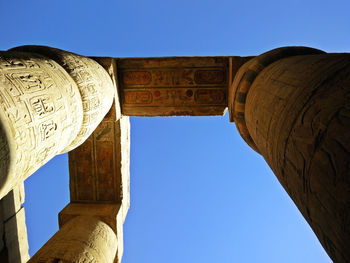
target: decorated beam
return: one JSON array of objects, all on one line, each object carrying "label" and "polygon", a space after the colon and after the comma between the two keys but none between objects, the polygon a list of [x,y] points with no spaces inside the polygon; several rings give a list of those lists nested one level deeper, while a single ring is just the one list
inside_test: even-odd
[{"label": "decorated beam", "polygon": [[[229,84],[240,66],[251,57],[161,57],[159,58],[115,58],[116,63],[118,80],[118,89],[122,114],[129,116],[194,116],[223,115],[227,109],[228,88]],[[106,58],[94,58],[102,64]]]}]

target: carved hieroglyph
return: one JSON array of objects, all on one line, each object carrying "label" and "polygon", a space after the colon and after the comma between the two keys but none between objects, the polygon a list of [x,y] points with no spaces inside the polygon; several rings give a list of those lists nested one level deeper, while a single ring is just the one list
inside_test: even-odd
[{"label": "carved hieroglyph", "polygon": [[110,77],[105,69],[95,61],[89,58],[65,51],[49,47],[41,46],[21,46],[12,50],[30,51],[41,54],[52,59],[60,65],[67,71],[78,87],[81,96],[83,107],[83,122],[78,134],[71,144],[64,148],[62,152],[67,152],[81,145],[91,134],[102,120],[111,107],[113,101],[113,97],[115,92],[115,88]]},{"label": "carved hieroglyph", "polygon": [[69,153],[70,187],[70,196],[71,202],[88,203],[108,202],[122,204],[125,209],[125,216],[129,206],[129,171],[130,145],[129,136],[130,128],[129,117],[124,116],[117,121],[109,113],[96,129],[94,133],[80,146]]},{"label": "carved hieroglyph", "polygon": [[[169,58],[149,58],[117,59],[118,72],[121,102],[121,107],[123,115],[138,116],[177,116],[190,115],[194,116],[213,115],[223,115],[227,107],[227,91],[232,72],[238,70],[236,69],[248,59],[239,57],[167,57]],[[233,69],[232,64],[232,58],[233,58],[235,66],[240,65]]]},{"label": "carved hieroglyph", "polygon": [[70,144],[79,132],[82,123],[83,111],[79,90],[67,72],[55,62],[40,55],[26,52],[0,52],[0,113],[1,121],[0,140],[1,144],[0,157],[0,178],[1,190],[0,197],[4,196],[18,181],[22,181]]},{"label": "carved hieroglyph", "polygon": [[[28,47],[18,48],[14,51],[0,52],[0,59],[0,160],[0,199],[9,192],[17,182],[22,181],[57,154],[70,150],[80,145],[93,131],[112,105],[115,88],[107,72],[96,61],[67,52],[45,47]],[[32,49],[35,53],[18,51]]]}]

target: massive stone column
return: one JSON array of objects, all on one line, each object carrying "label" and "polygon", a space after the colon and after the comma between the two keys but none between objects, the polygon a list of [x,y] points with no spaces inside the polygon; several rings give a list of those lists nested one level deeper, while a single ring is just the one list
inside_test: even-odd
[{"label": "massive stone column", "polygon": [[21,182],[57,154],[65,152],[75,148],[84,142],[97,126],[112,105],[115,88],[109,75],[98,63],[91,59],[60,50],[46,47],[34,46],[24,46],[5,52],[0,52],[0,166],[0,199],[8,193],[17,183]]},{"label": "massive stone column", "polygon": [[326,54],[318,50],[299,47],[290,47],[277,49],[266,53],[251,60],[241,67],[231,87],[229,104],[230,108],[230,114],[242,136],[249,145],[263,156],[283,186],[312,228],[321,243],[334,262],[350,262],[350,115],[350,54]]},{"label": "massive stone column", "polygon": [[117,250],[117,236],[110,226],[97,217],[91,216],[77,216],[69,221],[32,257],[27,263],[58,262],[71,263],[82,262],[94,262],[113,263]]}]

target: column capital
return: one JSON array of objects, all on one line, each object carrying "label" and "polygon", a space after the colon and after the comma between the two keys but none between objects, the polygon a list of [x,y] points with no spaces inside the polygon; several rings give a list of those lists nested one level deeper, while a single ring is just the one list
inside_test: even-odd
[{"label": "column capital", "polygon": [[228,97],[228,102],[230,121],[234,122],[241,136],[250,147],[256,151],[259,152],[247,129],[245,118],[245,104],[247,95],[251,86],[258,74],[275,61],[292,56],[316,54],[321,54],[325,52],[312,48],[295,46],[297,47],[283,47],[272,50],[253,58],[242,65],[235,76],[233,81],[229,88]]}]

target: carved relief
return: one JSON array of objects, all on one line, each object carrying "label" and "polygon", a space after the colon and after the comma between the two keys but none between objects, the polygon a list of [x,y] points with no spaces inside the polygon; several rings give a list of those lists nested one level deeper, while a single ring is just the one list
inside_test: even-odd
[{"label": "carved relief", "polygon": [[53,102],[49,96],[44,96],[42,97],[36,97],[31,99],[30,102],[31,105],[33,110],[38,116],[40,118],[42,118],[51,113],[55,111]]},{"label": "carved relief", "polygon": [[151,92],[147,91],[128,91],[124,93],[124,102],[128,104],[150,104],[152,101],[152,96]]},{"label": "carved relief", "polygon": [[92,59],[61,50],[48,47],[38,46],[23,46],[15,49],[15,50],[28,51],[42,54],[52,59],[60,65],[67,71],[78,87],[82,100],[84,116],[83,117],[83,122],[78,134],[70,144],[61,152],[66,152],[75,148],[84,142],[91,134],[109,110],[113,101],[115,89],[111,79],[105,69]]},{"label": "carved relief", "polygon": [[129,149],[130,145],[129,138],[129,122],[128,117],[122,117],[117,122],[107,115],[86,142],[69,153],[70,187],[70,198],[71,202],[103,202],[108,201],[113,203],[122,204],[126,215],[129,205]]},{"label": "carved relief", "polygon": [[212,105],[221,105],[226,104],[226,91],[218,88],[213,89],[203,88],[188,89],[180,88],[165,88],[153,91],[153,96],[150,91],[138,90],[133,89],[125,91],[124,94],[123,101],[125,105],[136,105],[141,104],[141,105],[164,106],[172,106],[174,107],[179,106]]},{"label": "carved relief", "polygon": [[123,59],[117,60],[118,66],[118,72],[120,79],[119,87],[122,100],[121,108],[123,114],[133,116],[163,116],[186,115],[219,115],[223,114],[227,106],[227,100],[228,78],[229,67],[228,58],[194,57],[183,58],[179,57],[168,58],[144,58],[127,60]]},{"label": "carved relief", "polygon": [[82,107],[80,94],[75,84],[66,72],[54,62],[36,54],[21,52],[0,52],[0,90],[1,124],[3,128],[1,135],[1,141],[7,141],[8,148],[1,147],[0,158],[9,158],[8,162],[1,162],[0,170],[3,171],[0,176],[3,183],[0,193],[0,197],[7,193],[17,181],[25,179],[69,144],[78,132],[82,122]]},{"label": "carved relief", "polygon": [[113,145],[113,141],[99,141],[96,146],[96,158],[98,161],[96,169],[97,185],[99,190],[97,194],[97,199],[102,201],[115,200],[116,191],[114,185],[116,174],[114,174],[114,169],[113,156],[114,152]]},{"label": "carved relief", "polygon": [[44,141],[48,139],[54,135],[56,130],[57,130],[57,124],[52,120],[39,124],[39,129],[41,137],[41,141]]},{"label": "carved relief", "polygon": [[223,90],[209,89],[204,89],[200,90],[197,90],[195,93],[195,101],[199,103],[200,104],[219,104],[223,102],[225,102],[225,94]]},{"label": "carved relief", "polygon": [[225,74],[224,70],[197,70],[195,73],[195,79],[196,83],[201,84],[221,84],[225,83]]},{"label": "carved relief", "polygon": [[[244,113],[247,129],[256,147],[266,160],[280,182],[310,225],[333,262],[350,262],[350,252],[348,248],[350,237],[348,216],[350,197],[349,173],[350,163],[350,142],[349,138],[350,118],[350,103],[349,99],[350,89],[350,54],[325,54],[300,56],[300,50],[307,50],[301,47],[288,47],[271,51],[265,54],[270,62],[270,55],[276,54],[279,50],[288,51],[281,54],[294,54],[299,51],[295,56],[278,60],[260,72],[250,87],[245,102]],[[255,59],[261,60],[262,55]],[[235,104],[232,109],[237,109]]]},{"label": "carved relief", "polygon": [[90,59],[70,53],[64,52],[61,56],[61,62],[63,66],[69,73],[78,86],[82,99],[84,113],[83,120],[83,124],[76,139],[72,142],[70,146],[64,149],[64,151],[69,151],[75,148],[85,141],[91,134],[109,110],[113,101],[114,91],[113,83],[105,70],[96,62]]},{"label": "carved relief", "polygon": [[148,85],[151,81],[151,76],[150,72],[144,71],[128,71],[123,73],[123,80],[124,84],[129,85]]}]

